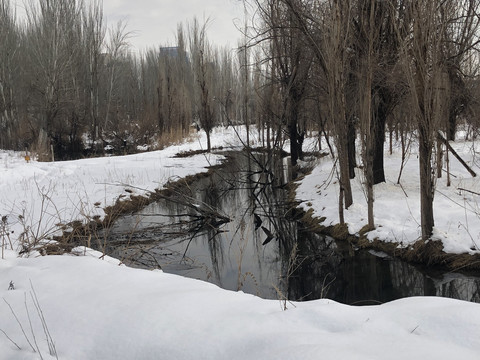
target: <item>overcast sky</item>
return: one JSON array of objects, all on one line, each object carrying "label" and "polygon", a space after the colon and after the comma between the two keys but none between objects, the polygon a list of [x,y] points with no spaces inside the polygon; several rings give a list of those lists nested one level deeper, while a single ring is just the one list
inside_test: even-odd
[{"label": "overcast sky", "polygon": [[174,45],[177,25],[180,21],[185,24],[196,16],[202,24],[204,19],[210,18],[211,22],[206,35],[210,41],[218,45],[228,45],[235,48],[241,35],[235,27],[234,23],[243,22],[243,6],[241,0],[104,0],[104,14],[109,25],[114,24],[119,20],[124,19],[128,21],[127,29],[136,33],[129,42],[140,51],[148,47],[163,45]]},{"label": "overcast sky", "polygon": [[[218,45],[236,47],[241,36],[234,24],[243,24],[244,10],[242,0],[103,0],[104,16],[109,27],[113,26],[120,20],[127,20],[127,30],[133,32],[134,36],[130,40],[131,45],[138,51],[144,50],[148,47],[164,45],[175,45],[177,24],[181,22],[185,24],[192,20],[195,15],[202,25],[204,20],[210,17],[210,25],[207,32],[207,36],[210,42]],[[24,0],[12,0],[12,4],[17,7],[17,13],[21,18],[25,13]],[[88,3],[91,0],[84,0]]]}]

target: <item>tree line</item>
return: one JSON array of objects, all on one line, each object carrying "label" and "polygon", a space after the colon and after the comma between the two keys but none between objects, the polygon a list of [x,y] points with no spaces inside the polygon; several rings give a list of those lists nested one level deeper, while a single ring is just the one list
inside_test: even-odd
[{"label": "tree line", "polygon": [[[405,156],[412,135],[418,147],[421,199],[421,219],[422,239],[430,238],[434,224],[433,206],[436,178],[441,176],[445,139],[454,140],[459,123],[477,129],[479,83],[478,79],[479,11],[479,0],[249,0],[255,14],[250,29],[250,43],[261,46],[263,50],[261,61],[265,81],[261,98],[264,104],[272,113],[271,119],[277,119],[290,139],[290,151],[293,165],[302,157],[303,134],[313,125],[327,140],[331,138],[336,158],[337,175],[340,186],[339,209],[340,222],[344,222],[343,211],[354,203],[350,181],[354,176],[358,158],[361,162],[361,173],[368,205],[368,229],[374,229],[374,185],[386,181],[383,167],[386,136],[399,139]],[[275,100],[283,106],[270,105]]]},{"label": "tree line", "polygon": [[[215,46],[209,42],[206,35],[208,20],[202,23],[194,19],[187,24],[178,26],[176,45],[148,49],[140,54],[132,53],[129,41],[133,35],[123,21],[108,27],[103,14],[102,1],[55,0],[27,2],[25,18],[18,19],[9,0],[0,0],[0,148],[35,151],[41,158],[61,160],[103,154],[110,149],[117,153],[134,152],[137,146],[150,145],[158,147],[187,135],[193,122],[209,134],[213,126],[236,118],[239,85],[237,52]],[[228,92],[228,104],[222,102]]]}]

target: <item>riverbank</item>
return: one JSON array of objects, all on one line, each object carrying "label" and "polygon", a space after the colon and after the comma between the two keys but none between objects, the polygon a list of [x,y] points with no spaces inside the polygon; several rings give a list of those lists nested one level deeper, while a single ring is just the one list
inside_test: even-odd
[{"label": "riverbank", "polygon": [[[21,154],[1,151],[0,208],[3,251],[0,261],[0,295],[4,300],[0,305],[0,359],[40,359],[76,359],[192,359],[267,359],[290,358],[317,359],[319,355],[324,359],[423,359],[427,358],[448,359],[454,356],[464,359],[476,359],[480,350],[480,305],[451,299],[427,297],[408,298],[377,306],[357,307],[343,305],[327,299],[295,303],[266,300],[240,292],[227,291],[208,283],[155,271],[139,270],[120,265],[118,260],[84,247],[74,248],[71,253],[60,256],[40,256],[39,252],[22,253],[21,240],[30,235],[41,242],[58,231],[58,223],[67,224],[75,220],[105,218],[105,208],[132,196],[143,196],[168,182],[200,172],[222,160],[220,156],[199,154],[182,159],[172,157],[177,153],[201,149],[205,139],[202,133],[195,141],[171,147],[161,151],[127,156],[56,163],[25,162]],[[212,139],[218,145],[237,147],[232,130],[218,129]]]},{"label": "riverbank", "polygon": [[[319,224],[319,230],[338,238],[347,239],[359,247],[376,249],[412,262],[416,262],[433,266],[440,266],[452,270],[480,270],[480,178],[472,176],[454,157],[450,155],[450,186],[447,186],[447,176],[445,170],[442,178],[437,179],[435,198],[434,202],[435,224],[434,233],[430,241],[421,241],[420,216],[420,193],[418,160],[416,154],[416,143],[411,143],[411,152],[402,165],[401,146],[393,147],[392,154],[385,148],[385,168],[386,182],[374,186],[374,197],[375,230],[365,233],[367,221],[367,206],[361,169],[356,169],[356,177],[352,181],[354,204],[345,211],[345,226],[339,225],[338,202],[339,185],[333,170],[333,158],[324,157],[317,160],[311,173],[297,183],[296,198],[303,210]],[[467,164],[476,172],[480,173],[476,155],[480,149],[479,144],[459,138],[452,146]]]}]

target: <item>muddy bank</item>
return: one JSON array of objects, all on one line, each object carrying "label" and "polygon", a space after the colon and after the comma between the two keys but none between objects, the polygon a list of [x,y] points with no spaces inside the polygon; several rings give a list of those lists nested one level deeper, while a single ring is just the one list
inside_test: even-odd
[{"label": "muddy bank", "polygon": [[413,264],[418,264],[429,267],[435,267],[442,270],[455,271],[471,271],[480,272],[480,254],[451,254],[443,251],[443,244],[439,241],[427,240],[429,241],[419,240],[409,247],[403,247],[401,244],[393,242],[384,242],[377,239],[371,241],[367,239],[366,233],[361,231],[357,234],[350,234],[346,225],[337,224],[335,225],[324,225],[325,218],[317,218],[312,216],[314,210],[310,209],[302,214],[302,221],[307,224],[310,229],[321,234],[327,235],[339,240],[348,242],[357,248],[379,251],[383,252],[391,256]]}]

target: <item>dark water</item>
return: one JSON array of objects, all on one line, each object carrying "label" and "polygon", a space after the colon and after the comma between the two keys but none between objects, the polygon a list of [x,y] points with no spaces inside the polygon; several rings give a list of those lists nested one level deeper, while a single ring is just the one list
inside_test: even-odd
[{"label": "dark water", "polygon": [[[149,268],[161,267],[164,271],[211,282],[230,290],[239,290],[272,299],[306,300],[322,298],[329,298],[343,303],[360,305],[381,303],[408,296],[444,296],[480,303],[480,277],[455,273],[437,273],[425,271],[396,259],[366,251],[356,251],[347,244],[311,232],[301,223],[295,220],[295,212],[288,201],[285,186],[291,177],[288,161],[284,159],[273,160],[262,154],[254,154],[254,158],[241,154],[229,154],[225,166],[217,170],[213,176],[196,181],[193,185],[181,187],[174,201],[163,200],[148,207],[137,214],[120,219],[110,231],[107,252],[131,266]],[[232,219],[229,223],[221,224],[217,217],[206,224],[202,215],[214,213]],[[198,213],[194,208],[207,209]]]}]

